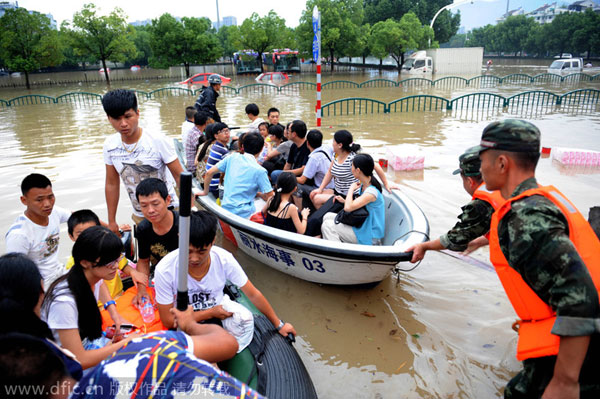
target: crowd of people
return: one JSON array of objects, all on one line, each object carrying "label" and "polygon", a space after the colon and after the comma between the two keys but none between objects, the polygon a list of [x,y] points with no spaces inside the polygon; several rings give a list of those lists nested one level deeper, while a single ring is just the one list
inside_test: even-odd
[{"label": "crowd of people", "polygon": [[[238,286],[283,336],[297,334],[292,324],[282,321],[263,294],[256,288],[230,252],[216,246],[217,217],[205,211],[191,213],[189,248],[178,248],[178,200],[175,189],[184,168],[203,182],[202,196],[212,195],[225,210],[247,219],[260,213],[266,226],[349,244],[381,245],[385,232],[385,209],[383,191],[392,188],[380,166],[355,143],[350,131],[335,131],[331,145],[324,143],[322,133],[298,119],[281,126],[279,109],[269,108],[265,122],[256,103],[245,107],[250,123],[236,135],[221,121],[215,106],[221,81],[209,80],[211,86],[201,94],[195,107],[187,107],[182,133],[186,165],[182,165],[166,137],[140,128],[136,95],[130,90],[113,90],[104,95],[102,105],[116,133],[106,139],[103,150],[106,173],[105,191],[108,219],[105,223],[89,210],[68,211],[56,206],[51,180],[35,172],[25,177],[21,185],[21,202],[26,208],[6,233],[6,252],[0,259],[0,316],[12,322],[0,324],[0,380],[6,385],[37,384],[48,389],[58,383],[75,397],[85,397],[88,387],[120,381],[114,364],[137,357],[154,364],[153,375],[166,375],[177,361],[169,381],[193,382],[194,370],[208,376],[207,389],[218,381],[225,382],[233,394],[252,391],[211,364],[232,357],[251,342],[253,328],[253,314],[223,293],[227,280]],[[491,260],[520,319],[515,326],[519,333],[517,356],[525,368],[507,384],[505,398],[593,398],[600,394],[600,385],[595,377],[599,357],[600,307],[598,292],[600,277],[600,242],[576,208],[555,187],[539,185],[534,177],[540,149],[540,132],[531,122],[508,120],[486,126],[479,146],[468,149],[459,159],[458,173],[472,201],[464,207],[458,225],[439,238],[409,247],[413,262],[420,261],[428,250],[471,251],[482,245],[490,244]],[[120,328],[131,323],[117,311],[114,298],[120,296],[126,275],[133,281],[133,307],[155,302],[163,328],[181,327],[181,332],[165,330],[143,335],[139,331],[126,334]],[[124,258],[120,232],[132,229],[116,221],[121,179],[132,204],[138,247],[137,265]],[[187,251],[188,261],[188,311],[175,309],[180,251]],[[66,223],[73,243],[72,258],[64,266],[58,258],[60,224]],[[140,385],[157,383],[139,367],[124,374],[136,376]],[[172,363],[155,360],[156,349],[168,353]],[[102,326],[107,316],[114,325],[111,336]],[[44,364],[44,374],[34,367],[30,364]],[[185,394],[190,384],[178,385]]]}]

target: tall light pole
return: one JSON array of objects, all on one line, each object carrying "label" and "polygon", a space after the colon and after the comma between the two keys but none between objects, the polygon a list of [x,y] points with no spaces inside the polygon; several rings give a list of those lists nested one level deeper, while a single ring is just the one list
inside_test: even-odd
[{"label": "tall light pole", "polygon": [[[446,10],[465,4],[469,3],[473,4],[474,0],[456,0],[456,1],[443,7],[439,10],[437,12],[432,19],[430,24],[430,28],[434,29],[433,28],[434,23],[436,19],[442,11]],[[431,43],[431,39],[429,39],[428,43],[429,47]]]},{"label": "tall light pole", "polygon": [[219,0],[216,0],[216,4],[217,18],[217,32],[220,28],[220,24],[219,9]]}]

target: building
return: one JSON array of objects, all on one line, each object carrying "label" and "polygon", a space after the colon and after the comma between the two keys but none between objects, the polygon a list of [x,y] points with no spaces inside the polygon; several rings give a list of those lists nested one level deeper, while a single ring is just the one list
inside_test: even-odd
[{"label": "building", "polygon": [[[2,17],[7,9],[15,9],[19,8],[18,1],[13,3],[6,1],[0,1],[0,17]],[[50,25],[52,29],[56,30],[57,28],[57,23],[52,14],[48,13],[49,14],[41,14],[46,16],[50,21]],[[30,10],[29,13],[35,12]]]},{"label": "building", "polygon": [[567,7],[570,12],[584,12],[588,8],[592,8],[594,11],[600,7],[597,4],[590,0],[582,0],[580,1],[576,1],[571,4]]},{"label": "building", "polygon": [[499,18],[497,20],[498,23],[505,21],[508,17],[513,16],[524,15],[526,14],[522,7],[519,7],[519,8],[512,10],[509,11],[503,15]]},{"label": "building", "polygon": [[237,26],[237,18],[234,16],[224,16],[221,22],[221,26]]},{"label": "building", "polygon": [[557,6],[556,2],[549,4],[545,4],[537,9],[525,15],[532,18],[538,23],[543,24],[547,23],[551,23],[556,16],[560,14],[570,12],[567,8]]},{"label": "building", "polygon": [[18,8],[18,2],[13,3],[6,1],[0,1],[0,17],[2,17],[7,9],[14,9]]},{"label": "building", "polygon": [[220,21],[220,25],[218,21],[214,22],[212,22],[212,25],[214,29],[219,30],[220,27],[227,26],[237,26],[237,18],[234,16],[226,16]]}]

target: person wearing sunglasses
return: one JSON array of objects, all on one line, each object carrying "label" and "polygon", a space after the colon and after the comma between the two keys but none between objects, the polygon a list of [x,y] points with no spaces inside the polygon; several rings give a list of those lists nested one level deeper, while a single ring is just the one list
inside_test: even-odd
[{"label": "person wearing sunglasses", "polygon": [[131,334],[125,340],[114,343],[102,335],[102,320],[97,301],[103,302],[105,307],[114,309],[114,303],[103,282],[113,279],[118,270],[118,265],[121,260],[123,248],[120,238],[108,229],[101,226],[93,226],[83,231],[77,239],[72,250],[74,264],[67,274],[59,278],[49,287],[42,306],[42,319],[47,322],[57,343],[74,354],[84,369],[94,366],[120,348],[131,339],[139,335]]}]

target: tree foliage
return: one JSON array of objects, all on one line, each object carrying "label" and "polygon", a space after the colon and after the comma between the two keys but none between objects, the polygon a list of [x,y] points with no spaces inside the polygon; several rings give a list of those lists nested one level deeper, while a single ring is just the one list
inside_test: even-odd
[{"label": "tree foliage", "polygon": [[149,26],[134,26],[134,33],[133,39],[136,49],[136,54],[132,57],[126,61],[131,65],[148,65],[153,53],[152,50],[152,37]]},{"label": "tree foliage", "polygon": [[[312,43],[314,35],[312,24],[313,7],[317,6],[321,14],[321,46],[323,55],[328,55],[332,62],[336,56],[341,57],[354,53],[355,49],[359,48],[360,29],[363,22],[363,14],[362,1],[358,0],[308,0],[306,7],[302,14],[299,25],[296,30],[298,41],[300,46],[305,52],[309,52],[312,47]],[[333,71],[333,63],[330,65]]]},{"label": "tree foliage", "polygon": [[[90,55],[96,59],[101,60],[104,70],[107,71],[106,61],[123,62],[128,58],[136,55],[136,49],[133,40],[134,33],[133,28],[126,23],[126,17],[123,11],[119,8],[115,8],[109,15],[105,16],[97,14],[98,10],[94,4],[86,4],[81,11],[74,14],[72,23],[71,40],[73,46],[77,53],[84,55]],[[109,77],[109,73],[104,73],[107,83],[110,83]],[[62,25],[67,29],[70,25],[67,23]]]},{"label": "tree foliage", "polygon": [[245,19],[234,37],[234,45],[236,45],[241,49],[251,49],[257,52],[261,71],[263,70],[262,59],[262,54],[274,48],[284,48],[291,44],[293,39],[290,29],[285,26],[285,20],[277,15],[272,9],[266,16],[260,17],[257,13],[253,13],[250,18]]},{"label": "tree foliage", "polygon": [[[373,25],[380,21],[385,21],[391,18],[399,22],[406,13],[413,12],[424,25],[429,25],[436,13],[443,7],[452,3],[452,0],[421,0],[417,2],[410,0],[364,0],[365,16],[365,21]],[[460,25],[460,13],[453,14],[446,10],[439,15],[436,20],[433,27],[435,35],[435,39],[440,43],[447,42],[457,31]]]},{"label": "tree foliage", "polygon": [[184,64],[186,76],[190,77],[190,64],[212,63],[221,56],[222,49],[209,19],[205,18],[183,18],[180,22],[166,12],[160,18],[153,20],[150,30],[153,55],[150,59],[150,66],[160,68],[167,68],[174,65]]},{"label": "tree foliage", "polygon": [[531,18],[524,16],[512,16],[494,26],[489,25],[473,30],[465,45],[470,46],[483,46],[487,52],[502,52],[519,54],[524,50],[531,54],[536,54],[540,57],[555,54],[560,54],[565,52],[576,53],[588,52],[588,58],[591,53],[600,53],[600,16],[591,10],[581,13],[565,13],[557,15],[550,24],[539,25]]},{"label": "tree foliage", "polygon": [[398,23],[391,18],[385,21],[378,22],[372,27],[370,47],[374,56],[381,59],[389,54],[397,63],[398,71],[400,69],[404,60],[404,53],[409,50],[427,49],[429,40],[433,37],[433,31],[430,27],[421,25],[420,21],[413,12],[405,13]]},{"label": "tree foliage", "polygon": [[50,21],[46,16],[36,12],[30,13],[21,7],[16,9],[7,9],[5,13],[0,19],[0,57],[8,68],[14,71],[24,72],[26,77],[26,84],[28,89],[30,88],[29,73],[43,67],[59,65],[63,60],[61,45],[57,31],[51,29]]},{"label": "tree foliage", "polygon": [[217,37],[219,41],[221,47],[223,51],[221,56],[225,57],[232,58],[234,53],[239,49],[234,44],[234,40],[239,37],[239,26],[221,26],[217,33]]}]

